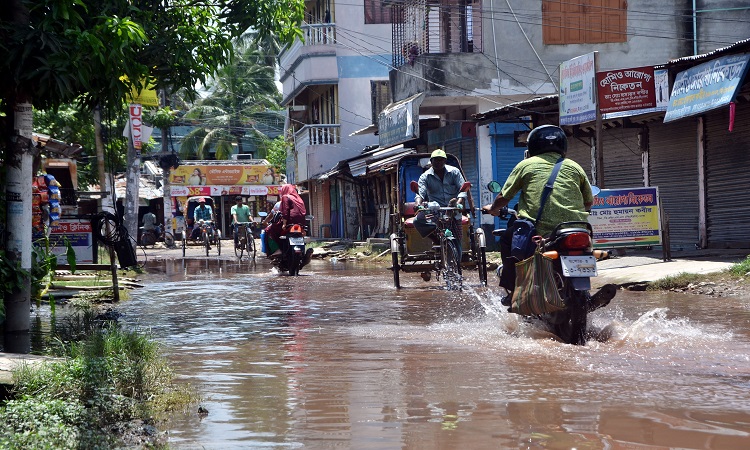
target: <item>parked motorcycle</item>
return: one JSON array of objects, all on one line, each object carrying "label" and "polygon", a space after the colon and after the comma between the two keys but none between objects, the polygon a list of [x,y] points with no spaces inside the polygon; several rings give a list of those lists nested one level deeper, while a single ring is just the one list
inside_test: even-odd
[{"label": "parked motorcycle", "polygon": [[[609,253],[604,250],[593,250],[593,231],[591,225],[586,221],[560,222],[549,236],[536,238],[543,255],[553,261],[553,274],[558,291],[566,307],[559,311],[543,314],[536,317],[545,322],[551,331],[565,343],[576,345],[584,345],[586,340],[589,313],[608,304],[616,294],[616,285],[610,284],[604,286],[595,294],[590,296],[591,278],[597,276],[597,261],[609,258]],[[493,180],[488,187],[493,193],[499,192],[501,186]],[[500,236],[504,233],[504,229],[493,230],[493,235]],[[517,212],[507,207],[507,213],[516,217]],[[499,277],[503,266],[497,272]]]}]

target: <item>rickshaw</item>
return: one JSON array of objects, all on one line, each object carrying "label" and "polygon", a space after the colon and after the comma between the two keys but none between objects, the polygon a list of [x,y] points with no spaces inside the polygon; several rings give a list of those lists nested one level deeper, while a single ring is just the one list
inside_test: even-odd
[{"label": "rickshaw", "polygon": [[[206,256],[209,256],[210,248],[213,245],[219,255],[221,255],[221,231],[216,227],[214,218],[216,217],[215,204],[212,197],[208,196],[196,196],[188,198],[185,210],[187,219],[186,224],[186,229],[182,231],[182,244],[183,258],[186,254],[186,249],[188,245],[192,245],[193,241],[189,239],[193,228],[197,226],[201,228],[199,238],[194,242],[198,243],[205,248]],[[200,221],[200,223],[195,223],[194,216],[194,210],[198,205],[200,198],[205,199],[206,206],[211,206],[213,219],[210,221]]]},{"label": "rickshaw", "polygon": [[[436,225],[436,231],[440,244],[436,245],[429,237],[423,238],[412,223],[417,213],[415,199],[418,178],[429,167],[430,153],[425,153],[403,155],[397,163],[397,194],[393,224],[394,230],[390,237],[393,279],[396,288],[400,288],[400,272],[420,273],[424,281],[429,281],[434,273],[437,280],[443,279],[448,289],[458,289],[462,287],[464,270],[478,270],[480,284],[487,285],[486,244],[484,232],[481,228],[475,229],[473,223],[474,211],[468,182],[461,189],[469,193],[468,209],[462,211],[471,215],[458,214],[456,207],[433,207],[424,211]],[[451,220],[458,220],[459,216],[461,221],[461,237],[455,237],[450,230],[459,228],[458,226],[452,227],[447,223]],[[447,154],[447,164],[457,167],[462,171],[460,163],[454,155]]]}]

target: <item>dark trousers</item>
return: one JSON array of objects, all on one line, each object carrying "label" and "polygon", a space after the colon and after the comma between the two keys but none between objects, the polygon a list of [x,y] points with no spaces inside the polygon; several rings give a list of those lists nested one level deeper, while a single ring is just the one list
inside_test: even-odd
[{"label": "dark trousers", "polygon": [[508,221],[508,226],[504,233],[500,237],[500,247],[502,263],[503,263],[502,270],[500,276],[500,281],[499,285],[511,292],[514,290],[516,273],[515,264],[519,261],[515,258],[510,257],[512,238],[514,229],[513,225],[514,219],[512,218]]}]

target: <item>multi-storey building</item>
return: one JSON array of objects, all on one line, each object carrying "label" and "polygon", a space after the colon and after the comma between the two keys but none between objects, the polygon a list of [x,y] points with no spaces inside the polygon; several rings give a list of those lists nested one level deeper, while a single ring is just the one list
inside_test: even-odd
[{"label": "multi-storey building", "polygon": [[377,144],[377,138],[371,134],[357,135],[353,133],[374,123],[378,113],[390,102],[388,76],[391,59],[391,8],[382,8],[380,0],[355,0],[343,2],[317,0],[306,2],[306,21],[302,28],[304,37],[283,50],[279,58],[281,82],[283,86],[283,105],[288,107],[287,137],[292,140],[294,145],[287,162],[288,180],[304,187],[309,211],[314,217],[311,223],[315,236],[322,230],[328,235],[341,237],[345,230],[354,230],[354,224],[345,225],[347,203],[356,209],[355,194],[346,185],[326,180],[323,175],[340,161],[360,154],[366,146]]}]

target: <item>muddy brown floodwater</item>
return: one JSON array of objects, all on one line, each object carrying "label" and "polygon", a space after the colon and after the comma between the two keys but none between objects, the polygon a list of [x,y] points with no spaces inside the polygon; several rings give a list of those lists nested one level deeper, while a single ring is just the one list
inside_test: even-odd
[{"label": "muddy brown floodwater", "polygon": [[425,283],[416,275],[402,274],[403,290],[394,290],[388,270],[349,262],[314,261],[299,277],[278,276],[264,262],[254,266],[243,261],[177,260],[151,262],[143,289],[131,292],[132,299],[118,305],[126,326],[149,330],[163,345],[177,372],[196,388],[209,415],[200,418],[195,409],[175,417],[168,426],[171,447],[181,449],[331,449],[665,449],[750,449],[750,299],[719,299],[689,295],[620,292],[610,306],[590,316],[597,336],[581,348],[555,342],[539,325],[522,320],[500,308],[497,289],[477,287],[476,273],[469,274],[469,285],[461,292],[444,291],[436,281]]}]

